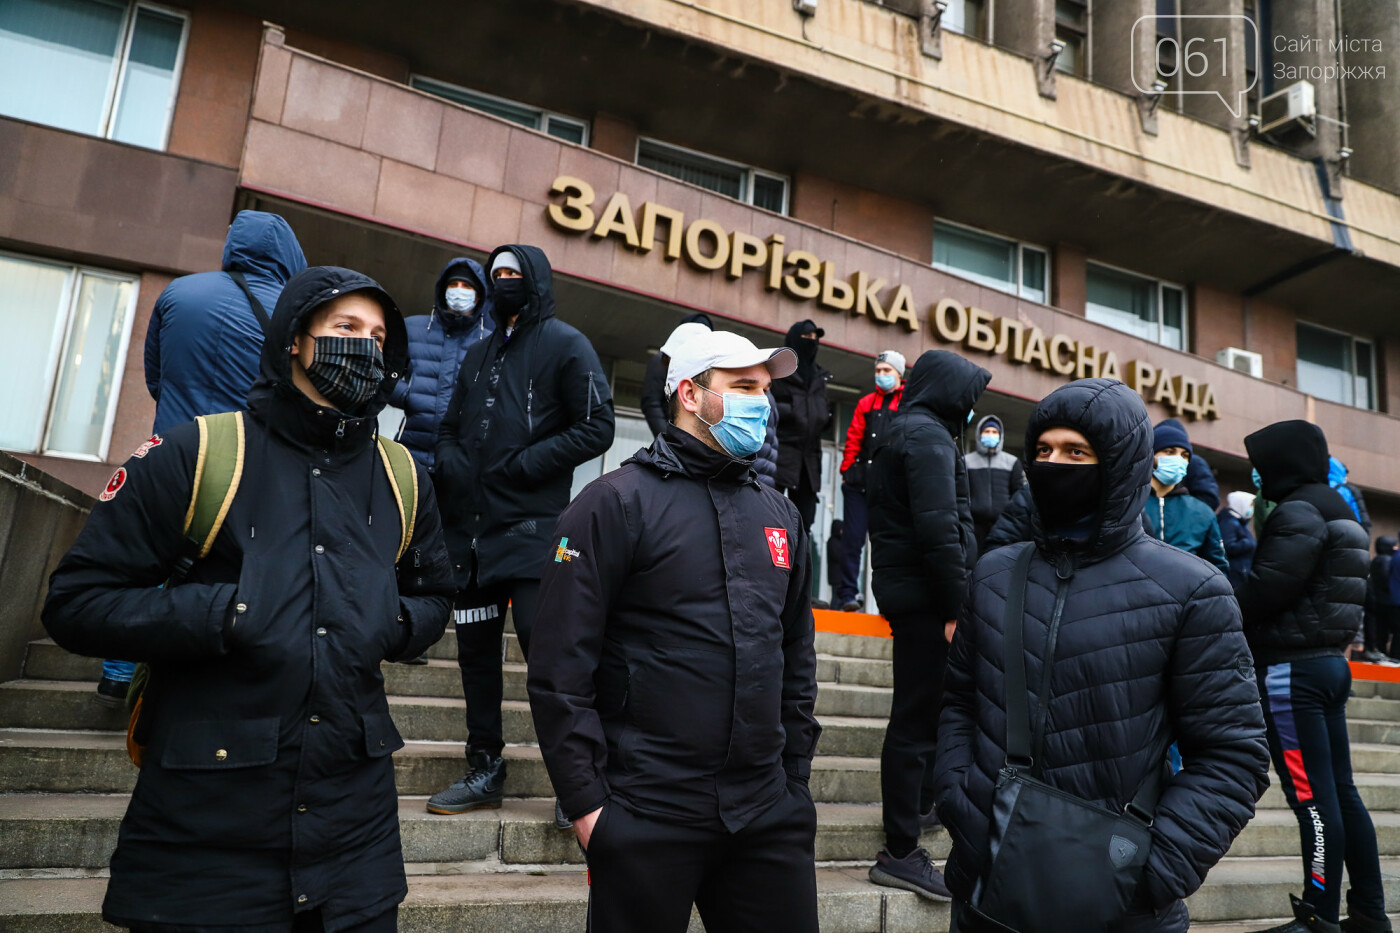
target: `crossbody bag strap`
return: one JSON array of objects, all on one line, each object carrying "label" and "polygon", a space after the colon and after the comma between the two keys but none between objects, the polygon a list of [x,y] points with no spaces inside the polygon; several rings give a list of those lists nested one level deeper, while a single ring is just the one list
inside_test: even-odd
[{"label": "crossbody bag strap", "polygon": [[270,318],[264,307],[251,290],[243,273],[238,271],[225,272],[243,292],[247,298],[258,320],[265,337],[270,325]]},{"label": "crossbody bag strap", "polygon": [[1026,543],[1013,566],[1003,613],[1002,628],[1005,663],[1004,681],[1006,693],[1006,759],[1008,765],[1018,768],[1032,767],[1030,718],[1024,647],[1024,614],[1025,594],[1030,566],[1036,547],[1034,543]]}]

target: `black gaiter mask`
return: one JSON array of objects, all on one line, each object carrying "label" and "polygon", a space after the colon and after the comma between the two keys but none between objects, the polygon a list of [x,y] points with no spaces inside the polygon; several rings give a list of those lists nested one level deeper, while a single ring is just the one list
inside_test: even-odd
[{"label": "black gaiter mask", "polygon": [[331,336],[313,337],[315,343],[312,363],[305,367],[310,382],[338,411],[353,415],[366,402],[374,397],[385,377],[385,367],[382,353],[375,339]]},{"label": "black gaiter mask", "polygon": [[1064,531],[1093,518],[1099,507],[1101,496],[1101,471],[1097,464],[1054,463],[1047,461],[1032,461],[1026,469],[1032,496],[1045,528],[1049,532]]},{"label": "black gaiter mask", "polygon": [[524,278],[508,278],[502,277],[493,281],[492,298],[494,303],[507,317],[522,312],[528,301],[528,293],[527,284]]}]

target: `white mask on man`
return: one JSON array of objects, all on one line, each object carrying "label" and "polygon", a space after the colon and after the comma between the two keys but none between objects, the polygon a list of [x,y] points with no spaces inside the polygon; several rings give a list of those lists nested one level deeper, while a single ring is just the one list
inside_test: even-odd
[{"label": "white mask on man", "polygon": [[471,313],[475,308],[477,299],[475,289],[464,286],[448,287],[445,291],[447,308],[457,313],[464,314]]}]

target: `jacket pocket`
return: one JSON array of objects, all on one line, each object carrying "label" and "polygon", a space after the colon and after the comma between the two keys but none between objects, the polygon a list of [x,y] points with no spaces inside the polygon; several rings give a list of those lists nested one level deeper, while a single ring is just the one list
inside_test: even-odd
[{"label": "jacket pocket", "polygon": [[365,751],[368,758],[377,758],[386,756],[404,747],[404,743],[390,715],[386,714],[368,714],[361,717],[364,731]]},{"label": "jacket pocket", "polygon": [[173,770],[228,770],[268,765],[277,759],[280,719],[273,717],[258,720],[186,722],[173,725],[161,756],[161,768]]}]

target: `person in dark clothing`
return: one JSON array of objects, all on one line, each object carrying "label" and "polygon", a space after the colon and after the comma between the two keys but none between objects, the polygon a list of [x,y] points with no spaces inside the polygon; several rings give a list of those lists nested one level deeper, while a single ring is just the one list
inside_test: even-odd
[{"label": "person in dark clothing", "polygon": [[778,468],[775,485],[797,505],[807,531],[811,530],[822,483],[821,442],[831,423],[832,414],[827,395],[827,384],[834,376],[815,361],[824,330],[808,319],[792,325],[785,339],[785,346],[793,350],[798,360],[797,371],[785,378],[774,380],[771,391],[777,403],[778,421]]},{"label": "person in dark clothing", "polygon": [[[459,589],[455,609],[459,663],[467,706],[469,773],[428,800],[429,813],[454,813],[501,804],[506,773],[501,705],[503,697],[502,638],[508,604],[522,651],[528,659],[539,579],[548,561],[555,522],[569,502],[574,468],[608,450],[614,438],[615,420],[609,382],[593,346],[583,334],[556,318],[551,267],[544,253],[534,246],[499,246],[489,258],[496,328],[489,338],[472,346],[464,357],[455,391],[439,431],[434,478],[442,508],[444,529]],[[567,821],[556,812],[558,827],[567,828]]]},{"label": "person in dark clothing", "polygon": [[1151,483],[1152,494],[1144,508],[1144,517],[1149,535],[1213,563],[1223,572],[1228,573],[1229,565],[1221,540],[1220,530],[1212,509],[1188,493],[1183,483],[1193,451],[1185,429],[1176,419],[1167,419],[1154,426],[1154,456]]},{"label": "person in dark clothing", "polygon": [[908,379],[899,412],[890,422],[883,445],[877,450],[868,475],[874,594],[893,635],[893,702],[881,756],[882,807],[886,845],[869,874],[873,883],[905,888],[928,898],[949,899],[942,875],[933,867],[927,851],[919,846],[921,789],[933,763],[947,647],[976,555],[962,437],[974,404],[992,378],[988,371],[949,351],[929,350],[918,359]]},{"label": "person in dark clothing", "polygon": [[1219,513],[1217,520],[1229,566],[1228,577],[1233,587],[1239,586],[1248,574],[1256,547],[1256,541],[1248,526],[1253,515],[1255,494],[1235,490],[1227,496],[1227,508]]},{"label": "person in dark clothing", "polygon": [[[827,581],[833,592],[840,585],[844,570],[844,560],[843,553],[845,538],[845,522],[841,519],[832,519],[826,545],[826,562]],[[823,605],[815,608],[827,608]]]},{"label": "person in dark clothing", "polygon": [[449,261],[440,274],[435,287],[433,308],[429,314],[408,317],[405,322],[408,333],[411,377],[399,381],[389,403],[405,412],[405,420],[398,439],[432,472],[438,431],[455,389],[462,360],[470,347],[490,336],[494,329],[489,286],[481,265],[470,258],[458,257]]},{"label": "person in dark clothing", "polygon": [[1193,448],[1192,455],[1189,459],[1187,472],[1182,484],[1191,495],[1206,504],[1212,512],[1218,512],[1221,506],[1218,483],[1212,469],[1200,451]]},{"label": "person in dark clothing", "polygon": [[[1184,767],[1166,782],[1153,813],[1150,848],[1130,914],[1114,927],[1115,933],[1186,931],[1189,920],[1183,900],[1196,890],[1250,818],[1269,781],[1262,720],[1237,607],[1223,573],[1144,533],[1141,517],[1152,469],[1152,429],[1142,397],[1115,379],[1085,379],[1063,386],[1039,402],[1026,432],[1026,475],[1035,502],[1034,541],[991,551],[977,564],[952,644],[935,769],[938,811],[954,842],[946,870],[958,919],[996,864],[990,845],[995,785],[1006,760],[1004,613],[1014,566],[1026,548],[1034,548],[1024,595],[1024,655],[1036,729],[1034,775],[1056,789],[1121,812],[1146,781],[1161,773],[1169,744],[1179,743]],[[1062,866],[1067,886],[1076,882],[1074,864]]]},{"label": "person in dark clothing", "polygon": [[778,451],[777,426],[779,419],[776,400],[770,388],[765,394],[770,406],[770,411],[763,444],[755,458],[754,468],[760,482],[770,488],[776,488],[776,479],[778,467]]},{"label": "person in dark clothing", "polygon": [[1348,482],[1348,469],[1342,461],[1335,457],[1329,456],[1328,484],[1339,493],[1352,511],[1356,520],[1370,537],[1372,525],[1361,490]]},{"label": "person in dark clothing", "polygon": [[1395,641],[1395,636],[1400,633],[1400,608],[1391,597],[1389,584],[1394,554],[1397,548],[1397,539],[1390,536],[1379,536],[1375,542],[1375,556],[1372,560],[1368,582],[1367,605],[1367,626],[1374,626],[1374,636],[1368,632],[1368,652],[1374,652],[1375,656],[1362,658],[1369,661],[1382,661],[1395,658],[1400,649],[1400,642]]},{"label": "person in dark clothing", "polygon": [[542,580],[527,686],[545,765],[587,856],[590,876],[589,928],[600,933],[682,933],[696,905],[707,930],[816,932],[817,928],[814,846],[817,814],[807,785],[820,728],[813,714],[817,690],[807,537],[794,504],[757,482],[752,466],[769,409],[762,391],[797,365],[788,349],[761,350],[737,334],[718,332],[693,338],[670,360],[667,387],[674,421],[651,445],[584,489],[558,520],[558,540]]},{"label": "person in dark clothing", "polygon": [[1236,592],[1255,663],[1272,758],[1287,800],[1297,816],[1302,841],[1303,897],[1291,896],[1295,920],[1272,929],[1272,933],[1335,933],[1339,928],[1343,862],[1348,876],[1348,930],[1389,931],[1374,826],[1353,780],[1345,712],[1352,677],[1344,653],[1361,625],[1369,565],[1369,542],[1346,502],[1328,483],[1328,446],[1321,428],[1304,421],[1286,421],[1270,425],[1245,437],[1247,455],[1261,479],[1262,496],[1277,503],[1262,530],[1248,577]]},{"label": "person in dark clothing", "polygon": [[[668,423],[668,404],[665,392],[666,375],[669,364],[668,348],[673,349],[687,338],[702,329],[712,331],[714,327],[712,319],[702,311],[685,316],[660,349],[648,360],[644,373],[640,402],[640,406],[653,437],[659,435]],[[686,326],[699,324],[699,328]]]},{"label": "person in dark clothing", "polygon": [[1033,519],[1034,503],[1029,487],[1024,485],[1013,495],[980,549],[980,553],[986,553],[994,549],[1022,541],[1033,541]]},{"label": "person in dark clothing", "polygon": [[[902,394],[906,363],[905,357],[896,351],[883,351],[876,359],[874,376],[877,390],[862,397],[857,404],[847,432],[841,467],[844,523],[850,534],[840,558],[841,574],[833,589],[833,605],[844,611],[859,612],[864,606],[856,598],[858,594],[861,559],[868,527],[867,502],[865,493],[866,475],[875,451],[883,441],[887,424],[897,410]],[[832,563],[833,557],[828,554],[828,564]]]},{"label": "person in dark clothing", "polygon": [[[198,416],[240,409],[256,377],[267,318],[266,309],[275,307],[284,285],[292,276],[306,268],[306,261],[291,226],[277,214],[246,210],[239,212],[230,226],[223,251],[221,271],[198,273],[177,278],[157,298],[148,327],[144,348],[144,369],[149,394],[157,402],[153,433],[159,434]],[[97,702],[112,708],[124,707],[135,662],[106,659],[96,693]]]},{"label": "person in dark clothing", "polygon": [[183,531],[196,477],[201,427],[186,422],[152,438],[118,472],[51,580],[42,620],[57,643],[80,654],[133,656],[151,666],[133,739],[145,747],[139,776],[121,827],[103,912],[108,923],[150,933],[241,930],[281,933],[312,924],[334,930],[391,931],[406,890],[391,753],[403,746],[387,705],[380,662],[417,655],[440,637],[451,611],[452,572],[427,471],[419,465],[417,506],[406,551],[394,487],[376,445],[376,417],[408,362],[405,328],[394,302],[372,279],[346,269],[316,266],[292,277],[278,300],[242,421],[247,443],[241,481],[210,553],[193,564],[178,586],[163,586],[188,553]]},{"label": "person in dark clothing", "polygon": [[1016,493],[1025,482],[1021,461],[1004,451],[1004,429],[1001,419],[993,414],[980,419],[974,433],[975,450],[966,458],[975,536],[980,550],[992,529]]}]

